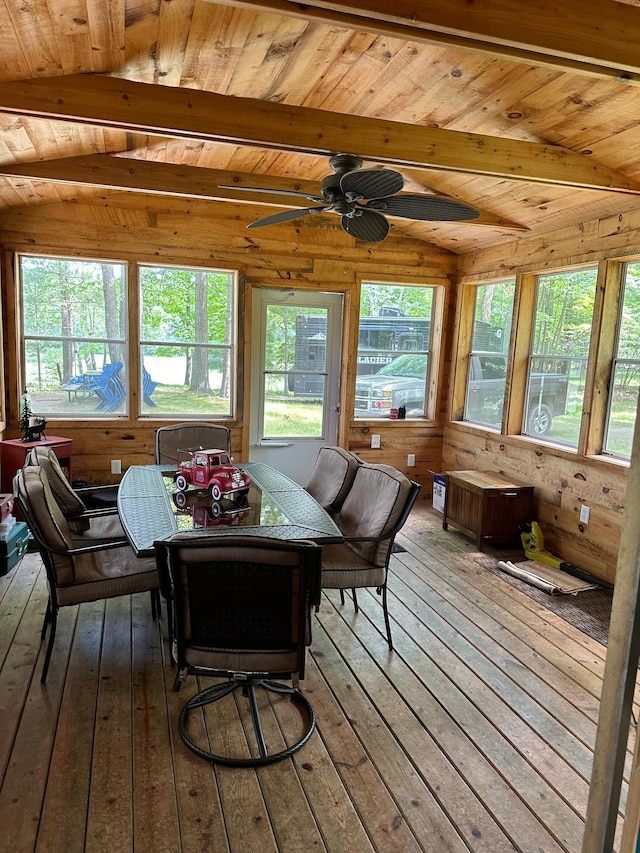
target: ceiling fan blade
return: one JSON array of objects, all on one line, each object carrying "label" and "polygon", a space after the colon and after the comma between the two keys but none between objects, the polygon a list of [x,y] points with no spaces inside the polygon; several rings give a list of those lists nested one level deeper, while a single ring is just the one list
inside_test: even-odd
[{"label": "ceiling fan blade", "polygon": [[279,223],[300,218],[317,212],[321,212],[330,209],[329,205],[316,207],[284,211],[262,218],[248,225],[247,228],[255,228]]},{"label": "ceiling fan blade", "polygon": [[480,214],[476,209],[457,201],[434,196],[414,194],[408,194],[391,198],[373,200],[362,207],[368,210],[374,209],[388,215],[423,221],[451,221],[476,219]]},{"label": "ceiling fan blade", "polygon": [[369,210],[362,210],[361,215],[357,216],[351,217],[345,215],[341,217],[342,228],[348,233],[356,239],[367,242],[379,242],[385,239],[389,232],[390,228],[389,224],[384,216]]},{"label": "ceiling fan blade", "polygon": [[324,202],[326,200],[321,196],[312,195],[293,190],[281,190],[255,187],[251,187],[232,185],[218,185],[218,188],[224,189],[228,189],[277,195],[284,195],[302,197],[306,199],[320,203]]},{"label": "ceiling fan blade", "polygon": [[393,170],[383,169],[371,169],[351,172],[342,176],[340,183],[340,188],[347,197],[352,194],[353,198],[378,199],[393,195],[401,191],[404,185],[404,180],[401,174]]}]

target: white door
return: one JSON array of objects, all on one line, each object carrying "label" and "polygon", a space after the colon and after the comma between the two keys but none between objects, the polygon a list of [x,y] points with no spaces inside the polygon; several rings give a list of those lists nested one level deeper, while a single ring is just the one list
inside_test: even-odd
[{"label": "white door", "polygon": [[250,444],[250,461],[261,461],[277,469],[301,485],[307,482],[321,446],[337,444],[342,295],[301,291],[254,288],[253,296]]}]

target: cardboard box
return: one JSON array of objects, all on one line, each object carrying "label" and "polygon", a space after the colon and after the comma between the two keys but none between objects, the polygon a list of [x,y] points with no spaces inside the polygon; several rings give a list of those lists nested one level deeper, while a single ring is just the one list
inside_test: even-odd
[{"label": "cardboard box", "polygon": [[433,473],[433,508],[440,512],[444,513],[445,500],[446,494],[446,479],[445,475]]}]

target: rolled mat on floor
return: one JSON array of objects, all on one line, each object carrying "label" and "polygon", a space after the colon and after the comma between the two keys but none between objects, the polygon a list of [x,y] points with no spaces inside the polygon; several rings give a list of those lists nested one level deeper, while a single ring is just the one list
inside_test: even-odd
[{"label": "rolled mat on floor", "polygon": [[596,585],[583,582],[570,575],[537,563],[533,561],[528,561],[524,564],[516,564],[510,561],[498,561],[497,567],[503,571],[552,595],[569,594],[575,594],[580,591],[596,588]]}]

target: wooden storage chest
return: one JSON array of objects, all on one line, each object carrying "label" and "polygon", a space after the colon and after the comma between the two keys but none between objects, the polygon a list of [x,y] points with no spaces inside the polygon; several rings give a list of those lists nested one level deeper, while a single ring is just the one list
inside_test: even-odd
[{"label": "wooden storage chest", "polygon": [[467,471],[447,472],[443,529],[448,529],[449,523],[476,541],[478,550],[482,551],[486,544],[514,544],[519,542],[519,527],[522,523],[534,521],[533,486],[524,484],[497,472]]}]

